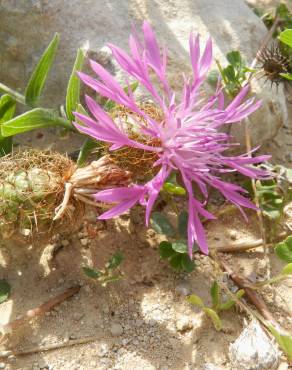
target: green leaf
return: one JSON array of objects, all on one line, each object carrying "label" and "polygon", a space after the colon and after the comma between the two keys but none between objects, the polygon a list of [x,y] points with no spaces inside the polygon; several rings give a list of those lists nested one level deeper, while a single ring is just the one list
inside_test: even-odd
[{"label": "green leaf", "polygon": [[36,108],[5,122],[1,126],[1,134],[5,137],[11,136],[36,129],[53,126],[60,125],[66,128],[71,129],[71,125],[69,121],[55,115],[52,110],[49,110],[41,108]]},{"label": "green leaf", "polygon": [[286,265],[282,270],[281,274],[286,275],[292,275],[292,263],[290,263]]},{"label": "green leaf", "polygon": [[122,253],[120,252],[116,252],[110,259],[106,264],[106,268],[109,269],[114,269],[118,267],[120,265],[124,258]]},{"label": "green leaf", "polygon": [[155,231],[161,234],[164,234],[170,236],[174,236],[175,232],[175,231],[173,227],[167,218],[162,213],[158,212],[154,212],[152,213],[151,222],[152,226]]},{"label": "green leaf", "polygon": [[182,259],[183,255],[178,253],[177,253],[170,257],[170,258],[169,262],[171,267],[178,271],[182,270],[183,266],[182,265]]},{"label": "green leaf", "polygon": [[[10,120],[13,117],[15,112],[16,104],[15,100],[11,98],[8,94],[6,94],[1,96],[0,101],[0,127],[3,122]],[[13,142],[12,137],[8,137],[8,138],[2,136],[1,131],[0,132],[0,157],[9,153],[12,151]]]},{"label": "green leaf", "polygon": [[236,80],[235,71],[233,66],[231,65],[227,66],[227,67],[223,69],[223,72],[225,76],[228,80],[232,82]]},{"label": "green leaf", "polygon": [[275,247],[275,251],[278,257],[283,260],[289,263],[291,263],[292,261],[292,236],[288,236],[285,241],[278,243]]},{"label": "green leaf", "polygon": [[290,73],[280,73],[280,76],[290,81],[292,81],[292,74]]},{"label": "green leaf", "polygon": [[213,309],[206,307],[203,308],[203,309],[206,314],[210,317],[213,323],[216,330],[219,331],[222,329],[222,324],[221,320],[218,315]]},{"label": "green leaf", "polygon": [[[235,305],[236,301],[232,300],[229,300],[223,303],[218,305],[217,309],[220,311],[221,310],[227,310],[231,308]],[[239,300],[245,293],[243,289],[241,289],[237,291],[235,295]]]},{"label": "green leaf", "polygon": [[236,302],[233,300],[227,300],[227,301],[223,303],[218,305],[217,307],[218,311],[224,310],[228,310],[234,306]]},{"label": "green leaf", "polygon": [[182,269],[189,273],[191,273],[195,268],[195,264],[190,258],[188,254],[183,254],[181,260]]},{"label": "green leaf", "polygon": [[91,268],[87,267],[83,267],[82,269],[86,276],[90,278],[96,279],[103,275],[101,272]]},{"label": "green leaf", "polygon": [[216,309],[220,303],[220,288],[217,282],[218,281],[214,281],[210,289],[210,292],[212,300],[213,307]]},{"label": "green leaf", "polygon": [[6,280],[0,280],[0,303],[2,303],[7,300],[10,294],[11,290],[11,288],[9,284],[8,284]]},{"label": "green leaf", "polygon": [[188,213],[186,211],[182,211],[179,215],[178,220],[178,229],[179,233],[182,238],[187,239],[187,235],[188,217]]},{"label": "green leaf", "polygon": [[292,359],[292,336],[290,335],[282,334],[271,325],[268,325],[268,328],[273,336],[274,336],[281,349],[286,353],[289,360],[290,362]]},{"label": "green leaf", "polygon": [[237,67],[242,65],[243,64],[241,55],[240,55],[239,51],[232,51],[228,53],[227,52],[226,57],[229,63],[233,66]]},{"label": "green leaf", "polygon": [[188,247],[186,243],[187,242],[183,240],[179,240],[177,241],[172,243],[172,247],[175,252],[180,253],[184,253],[184,254],[188,253]]},{"label": "green leaf", "polygon": [[202,300],[198,295],[193,294],[188,296],[187,295],[186,299],[189,303],[197,306],[202,307],[200,308],[204,307],[204,304]]},{"label": "green leaf", "polygon": [[7,94],[5,94],[1,96],[0,101],[0,124],[11,119],[14,115],[16,106],[16,101]]},{"label": "green leaf", "polygon": [[25,93],[25,100],[26,104],[30,106],[34,106],[39,98],[41,94],[50,69],[55,57],[55,55],[59,42],[59,35],[56,33],[53,39],[41,57],[37,65],[34,70],[26,88]]},{"label": "green leaf", "polygon": [[72,112],[76,110],[79,103],[80,95],[80,80],[77,75],[76,72],[81,70],[84,62],[85,56],[85,52],[80,47],[77,52],[77,55],[69,81],[67,89],[66,100],[66,110],[67,118],[73,122],[75,118]]},{"label": "green leaf", "polygon": [[292,29],[287,29],[283,31],[282,31],[278,37],[279,40],[283,43],[287,45],[292,48]]},{"label": "green leaf", "polygon": [[166,259],[169,258],[175,254],[175,252],[172,247],[172,243],[171,243],[167,241],[162,241],[159,245],[159,254],[162,259]]},{"label": "green leaf", "polygon": [[80,167],[84,166],[88,157],[92,152],[92,151],[100,145],[96,140],[89,138],[87,138],[84,142],[79,152],[78,158],[77,161],[77,165]]}]

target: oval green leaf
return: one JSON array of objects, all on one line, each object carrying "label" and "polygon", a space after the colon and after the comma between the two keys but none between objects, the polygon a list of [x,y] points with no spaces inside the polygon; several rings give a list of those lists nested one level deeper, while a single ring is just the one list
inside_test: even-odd
[{"label": "oval green leaf", "polygon": [[181,262],[183,270],[189,273],[191,273],[195,268],[195,264],[190,258],[188,254],[183,254],[182,257]]},{"label": "oval green leaf", "polygon": [[200,307],[204,307],[204,304],[201,298],[198,296],[194,294],[187,296],[186,299],[189,303]]},{"label": "oval green leaf", "polygon": [[171,243],[167,241],[162,241],[159,245],[159,254],[162,259],[166,259],[169,258],[175,254],[175,252],[172,247],[172,243]]},{"label": "oval green leaf", "polygon": [[222,324],[221,320],[218,315],[214,310],[207,307],[206,308],[205,306],[204,311],[211,319],[216,330],[219,331],[222,329]]},{"label": "oval green leaf", "polygon": [[153,228],[156,232],[170,236],[174,236],[175,232],[174,228],[166,217],[166,216],[159,212],[154,212],[153,214],[152,212],[151,223]]},{"label": "oval green leaf", "polygon": [[292,48],[292,29],[287,29],[283,31],[282,31],[279,36],[280,37],[278,37],[281,42],[287,45],[291,48]]},{"label": "oval green leaf", "polygon": [[175,252],[180,253],[184,253],[184,254],[188,253],[188,247],[186,241],[182,240],[183,241],[177,241],[173,243],[172,242],[172,247]]},{"label": "oval green leaf", "polygon": [[289,263],[291,263],[292,261],[292,236],[288,236],[285,241],[278,243],[275,247],[275,251],[279,258]]},{"label": "oval green leaf", "polygon": [[86,276],[90,278],[96,279],[100,277],[102,274],[101,272],[91,268],[87,267],[83,267],[82,269]]}]

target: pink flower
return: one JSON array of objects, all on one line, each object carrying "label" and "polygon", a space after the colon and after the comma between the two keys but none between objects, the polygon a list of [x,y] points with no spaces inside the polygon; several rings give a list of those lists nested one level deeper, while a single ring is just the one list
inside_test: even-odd
[{"label": "pink flower", "polygon": [[[192,183],[196,183],[205,199],[208,195],[208,185],[218,189],[224,197],[241,209],[241,207],[256,209],[255,205],[241,194],[246,192],[240,186],[225,182],[219,178],[222,173],[237,171],[251,178],[267,177],[267,173],[252,166],[268,159],[269,156],[250,157],[246,155],[228,157],[223,154],[231,146],[228,135],[218,130],[221,126],[238,122],[252,113],[260,106],[261,102],[255,102],[254,98],[244,99],[248,93],[249,87],[245,86],[232,102],[224,108],[224,99],[222,91],[218,88],[214,96],[204,103],[199,98],[199,89],[206,77],[212,61],[212,43],[210,38],[201,54],[199,36],[190,35],[189,41],[191,62],[193,71],[191,78],[184,77],[184,85],[180,101],[170,87],[166,75],[167,55],[166,48],[161,52],[156,38],[149,24],[145,21],[143,25],[144,43],[140,42],[137,37],[131,35],[129,39],[130,55],[117,46],[110,45],[113,56],[124,71],[148,90],[156,104],[163,113],[163,122],[157,122],[141,109],[129,87],[127,94],[120,84],[100,65],[91,60],[91,67],[98,76],[98,80],[80,72],[79,76],[83,82],[101,95],[129,109],[133,114],[133,121],[139,114],[147,124],[137,121],[138,129],[143,136],[159,140],[160,146],[150,146],[132,139],[127,132],[127,124],[123,122],[118,123],[91,98],[86,96],[87,105],[94,119],[76,112],[74,116],[85,125],[74,124],[80,131],[94,138],[111,144],[111,151],[125,146],[138,148],[148,151],[156,151],[158,159],[153,165],[161,168],[153,179],[145,184],[101,191],[95,195],[95,200],[118,204],[99,217],[105,219],[117,216],[139,203],[146,206],[146,223],[148,224],[151,210],[165,181],[173,170],[180,172],[188,193],[189,204],[188,209],[188,245],[190,256],[195,241],[203,252],[208,254],[208,247],[204,230],[200,219],[201,215],[209,220],[215,218],[204,207],[206,202],[200,202],[194,195]],[[149,73],[154,73],[160,84],[159,88],[154,85]]]}]

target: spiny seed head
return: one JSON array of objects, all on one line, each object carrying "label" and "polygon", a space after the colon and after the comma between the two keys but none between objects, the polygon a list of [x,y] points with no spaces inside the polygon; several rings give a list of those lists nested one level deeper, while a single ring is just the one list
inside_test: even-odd
[{"label": "spiny seed head", "polygon": [[280,73],[288,73],[290,69],[290,62],[288,57],[282,51],[280,46],[278,42],[273,42],[270,47],[265,47],[260,53],[258,59],[261,64],[260,68],[261,68],[264,73],[264,76],[273,83],[277,85],[282,82],[288,81],[282,77]]}]

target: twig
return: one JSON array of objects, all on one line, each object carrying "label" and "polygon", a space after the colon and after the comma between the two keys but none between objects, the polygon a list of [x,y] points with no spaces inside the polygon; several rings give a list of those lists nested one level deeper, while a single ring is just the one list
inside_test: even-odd
[{"label": "twig", "polygon": [[[257,63],[261,53],[268,43],[272,37],[275,30],[280,20],[279,15],[276,15],[274,22],[272,26],[266,35],[261,44],[257,52],[256,56],[253,60],[249,68],[251,69],[255,69],[254,68]],[[249,82],[253,74],[252,71],[249,76],[248,80]]]},{"label": "twig", "polygon": [[244,289],[246,296],[252,304],[256,307],[259,312],[266,320],[275,325],[277,325],[276,321],[263,300],[256,291],[249,287],[253,284],[248,279],[241,276],[233,272],[227,263],[217,256],[217,260],[219,265],[223,270],[227,272],[229,276],[239,288]]},{"label": "twig", "polygon": [[[218,251],[216,252],[229,253],[233,253],[245,251],[256,248],[263,245],[263,243],[264,243],[262,238],[247,242],[237,243],[229,245],[228,245],[224,247],[220,247],[210,248],[212,249]],[[284,240],[286,238],[287,234],[286,232],[283,232],[278,235],[278,238],[273,242],[280,242]],[[267,249],[268,248],[274,246],[274,243],[266,244]]]},{"label": "twig", "polygon": [[0,352],[0,358],[6,358],[12,355],[15,356],[21,356],[28,355],[40,352],[44,352],[49,351],[56,349],[73,346],[75,345],[84,344],[95,341],[95,340],[99,339],[101,339],[96,336],[89,336],[91,337],[87,337],[76,339],[55,343],[47,344],[49,345],[37,346],[26,350],[20,351],[15,350],[17,351],[9,350]]},{"label": "twig", "polygon": [[0,327],[0,331],[2,331],[5,333],[10,332],[10,331],[19,327],[32,318],[42,315],[67,299],[79,292],[80,288],[80,286],[79,285],[70,288],[64,292],[56,296],[48,301],[37,307],[33,309],[27,311],[26,314],[15,320],[7,324]]}]

